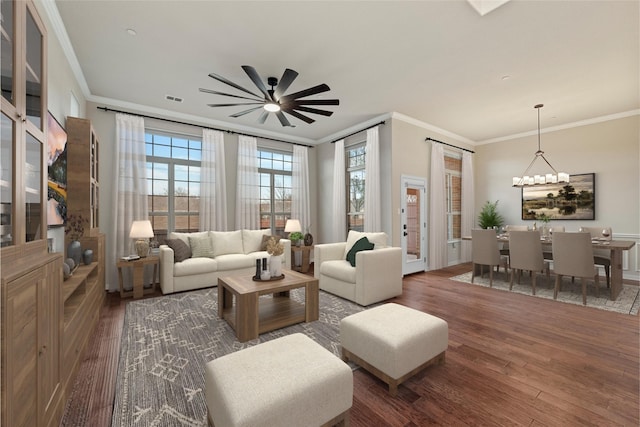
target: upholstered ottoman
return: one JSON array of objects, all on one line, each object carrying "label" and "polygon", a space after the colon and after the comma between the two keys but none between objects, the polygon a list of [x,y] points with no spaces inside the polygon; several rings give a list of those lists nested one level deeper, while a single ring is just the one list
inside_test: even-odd
[{"label": "upholstered ottoman", "polygon": [[348,316],[341,320],[340,329],[340,339],[342,347],[342,356],[345,361],[353,361],[388,384],[390,395],[396,396],[398,385],[433,363],[444,363],[446,350],[448,346],[448,323],[437,317],[393,303],[388,303],[383,305]]},{"label": "upholstered ottoman", "polygon": [[205,373],[205,395],[209,419],[212,425],[219,427],[244,426],[316,426],[349,425],[349,412],[352,405],[353,389],[353,375],[350,367],[340,359],[305,335],[298,333],[273,340],[218,358],[206,364]]}]

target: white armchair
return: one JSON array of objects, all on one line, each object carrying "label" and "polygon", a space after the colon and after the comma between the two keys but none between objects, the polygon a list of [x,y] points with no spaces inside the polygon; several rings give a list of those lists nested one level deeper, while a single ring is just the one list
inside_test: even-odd
[{"label": "white armchair", "polygon": [[[398,247],[387,247],[387,233],[365,233],[350,231],[346,242],[326,244],[318,244],[314,246],[314,276],[319,279],[319,287],[323,290],[354,302],[360,305],[365,306],[397,296],[402,294],[402,250]],[[374,249],[357,252],[355,256],[355,267],[351,266],[350,262],[346,260],[346,254],[356,241],[363,237],[367,237],[370,242],[375,244]]]}]

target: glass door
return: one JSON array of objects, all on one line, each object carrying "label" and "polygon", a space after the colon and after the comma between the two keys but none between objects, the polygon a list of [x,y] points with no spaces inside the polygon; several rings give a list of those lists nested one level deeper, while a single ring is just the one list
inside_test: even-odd
[{"label": "glass door", "polygon": [[401,244],[403,252],[403,274],[409,274],[426,270],[426,221],[425,217],[426,187],[426,180],[422,178],[402,176],[401,228]]}]

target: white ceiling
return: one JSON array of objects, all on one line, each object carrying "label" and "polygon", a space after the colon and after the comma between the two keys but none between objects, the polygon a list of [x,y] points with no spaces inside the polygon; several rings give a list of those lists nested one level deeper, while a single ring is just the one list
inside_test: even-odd
[{"label": "white ceiling", "polygon": [[[393,111],[459,136],[463,142],[482,143],[537,129],[536,103],[545,103],[541,113],[542,127],[555,127],[611,115],[628,114],[640,108],[640,10],[638,1],[511,1],[482,16],[465,0],[430,1],[103,1],[55,0],[87,86],[89,100],[142,109],[234,128],[295,141],[323,142],[348,129]],[[310,125],[290,117],[295,128],[283,128],[273,115],[263,126],[256,123],[259,111],[236,119],[228,117],[246,107],[211,108],[205,104],[233,102],[230,98],[198,92],[199,87],[242,94],[208,76],[212,71],[254,91],[255,87],[240,67],[253,65],[263,78],[280,77],[287,66],[301,73],[287,94],[325,82],[332,89],[323,96],[341,100],[331,117],[310,115],[318,121]],[[181,104],[165,100],[165,94],[185,99]],[[129,35],[126,29],[135,29],[136,36]]]}]

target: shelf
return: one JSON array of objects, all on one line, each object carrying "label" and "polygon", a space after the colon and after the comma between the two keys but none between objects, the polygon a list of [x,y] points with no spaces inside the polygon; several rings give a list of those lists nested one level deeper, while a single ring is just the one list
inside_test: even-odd
[{"label": "shelf", "polygon": [[87,278],[93,273],[97,276],[97,271],[98,263],[94,262],[89,265],[80,265],[70,278],[63,282],[63,288],[62,292],[63,298],[63,304],[65,304],[65,318],[66,316],[66,309],[67,301],[71,295],[75,292],[77,288],[85,283]]}]

